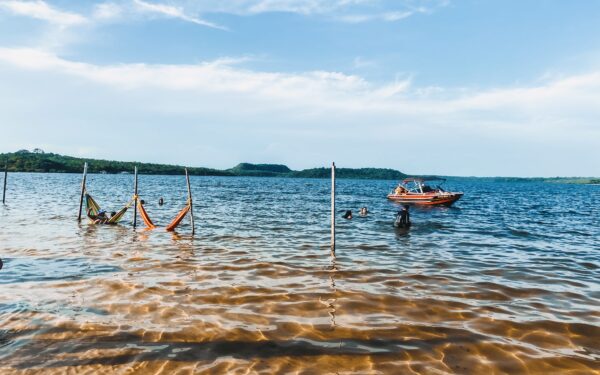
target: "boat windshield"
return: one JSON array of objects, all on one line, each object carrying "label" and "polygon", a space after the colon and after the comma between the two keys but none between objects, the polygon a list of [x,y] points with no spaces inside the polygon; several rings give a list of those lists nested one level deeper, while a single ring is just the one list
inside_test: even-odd
[{"label": "boat windshield", "polygon": [[[403,186],[411,193],[419,193],[440,192],[444,192],[440,185],[443,183],[444,179],[426,179],[414,178],[410,178],[403,181]],[[434,188],[425,181],[435,181],[439,182]]]}]

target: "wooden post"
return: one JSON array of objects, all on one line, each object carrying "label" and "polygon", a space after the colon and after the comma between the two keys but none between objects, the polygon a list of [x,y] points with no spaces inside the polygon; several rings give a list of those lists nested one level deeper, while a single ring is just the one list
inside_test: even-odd
[{"label": "wooden post", "polygon": [[5,200],[7,184],[7,174],[8,162],[6,162],[5,165],[4,175],[3,190],[3,196],[2,203],[5,204]]},{"label": "wooden post", "polygon": [[190,180],[187,168],[185,170],[187,184],[188,194],[188,198],[190,206],[190,214],[192,230],[192,235],[196,234],[195,233],[194,217],[193,212],[193,206],[191,189],[190,184]]},{"label": "wooden post", "polygon": [[82,212],[84,195],[85,191],[86,183],[87,170],[88,166],[87,162],[85,163],[84,164],[84,168],[82,181],[81,188],[80,202],[79,206],[78,221],[81,221],[81,216]]},{"label": "wooden post", "polygon": [[336,170],[335,163],[332,163],[331,172],[331,229],[331,255],[335,258],[335,247],[336,243],[335,238],[335,187],[336,189],[335,180],[335,172]]},{"label": "wooden post", "polygon": [[137,222],[137,208],[138,196],[137,198],[138,190],[138,175],[137,166],[135,166],[134,169],[134,212],[133,227],[136,228]]}]

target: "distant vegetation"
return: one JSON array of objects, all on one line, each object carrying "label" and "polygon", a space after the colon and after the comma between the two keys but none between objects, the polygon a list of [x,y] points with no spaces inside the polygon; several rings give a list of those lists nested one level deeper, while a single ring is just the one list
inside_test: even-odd
[{"label": "distant vegetation", "polygon": [[534,182],[552,183],[573,184],[600,184],[600,178],[590,177],[469,177],[451,176],[446,177],[454,180],[467,179],[475,179],[487,181],[502,182],[527,182],[525,183]]},{"label": "distant vegetation", "polygon": [[[110,174],[125,173],[133,173],[134,166],[137,166],[140,174],[176,175],[184,173],[184,166],[145,163],[113,161],[70,157],[51,153],[46,153],[42,150],[36,148],[33,152],[22,150],[12,153],[0,154],[0,168],[4,168],[4,163],[8,161],[8,170],[14,172],[72,173],[82,173],[83,165],[87,161],[89,173],[106,173]],[[331,172],[329,168],[318,168],[294,171],[284,165],[272,164],[259,164],[241,163],[234,167],[226,170],[206,168],[188,168],[190,175],[217,176],[242,176],[275,177],[317,178],[329,178]],[[365,179],[385,179],[398,180],[407,176],[396,170],[389,169],[369,168],[354,169],[346,168],[337,168],[337,177],[342,178]]]},{"label": "distant vegetation", "polygon": [[[362,168],[358,169],[344,168],[336,168],[336,177],[352,179],[373,179],[396,180],[405,179],[407,175],[396,170],[379,168]],[[311,178],[325,178],[330,177],[331,173],[330,168],[314,168],[300,171],[294,171],[292,174],[293,177]]]},{"label": "distant vegetation", "polygon": [[[78,158],[43,152],[37,148],[35,152],[30,152],[26,150],[22,150],[12,153],[0,154],[0,168],[3,168],[5,163],[8,162],[8,170],[16,172],[38,172],[61,173],[82,173],[84,161],[88,163],[88,171],[91,173],[109,173],[113,174],[125,172],[129,173],[133,173],[134,166],[138,166],[139,172],[143,174],[162,174],[167,175],[182,174],[184,171],[184,167],[171,165],[114,161]],[[209,168],[188,168],[189,173],[193,175],[220,175],[231,176],[232,174],[228,172]]]},{"label": "distant vegetation", "polygon": [[[36,148],[32,151],[22,150],[12,153],[0,154],[0,168],[4,169],[4,164],[8,162],[8,170],[12,172],[74,173],[81,173],[85,162],[88,162],[89,173],[106,173],[110,174],[127,173],[132,173],[136,165],[140,174],[173,175],[184,174],[184,166],[147,163],[127,162],[79,158],[48,153]],[[226,170],[197,167],[188,167],[188,171],[191,175],[212,176],[245,176],[268,177],[317,178],[329,178],[331,174],[330,168],[316,168],[294,171],[284,165],[274,164],[261,164],[241,163],[234,167]],[[378,168],[362,168],[358,169],[346,168],[337,168],[336,177],[344,179],[366,179],[403,180],[407,175],[397,170]],[[536,182],[586,184],[600,184],[600,178],[524,178],[502,177],[490,177],[481,179],[499,182]],[[469,177],[449,177],[453,179],[460,179]]]},{"label": "distant vegetation", "polygon": [[259,164],[241,163],[233,168],[226,170],[229,172],[237,176],[249,176],[272,177],[278,177],[283,175],[287,175],[294,172],[285,165],[271,164]]}]

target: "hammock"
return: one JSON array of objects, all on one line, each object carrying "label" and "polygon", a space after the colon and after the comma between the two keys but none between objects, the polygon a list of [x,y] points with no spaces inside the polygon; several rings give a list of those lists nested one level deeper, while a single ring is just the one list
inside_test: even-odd
[{"label": "hammock", "polygon": [[86,206],[86,213],[89,211],[92,215],[96,215],[101,211],[100,207],[96,201],[86,192],[85,194]]},{"label": "hammock", "polygon": [[[191,207],[189,201],[186,205],[173,220],[166,228],[167,231],[174,231],[177,226],[178,226],[189,211]],[[146,226],[150,229],[156,228],[156,226],[150,218],[147,212],[144,207],[138,199],[138,208],[140,215]]]},{"label": "hammock", "polygon": [[141,216],[144,222],[149,229],[152,229],[157,228],[149,217],[143,205],[142,205],[140,200],[138,200],[138,206],[137,206]]},{"label": "hammock", "polygon": [[128,209],[134,202],[136,198],[134,198],[125,206],[114,215],[106,222],[109,224],[115,224],[119,222],[121,220]]},{"label": "hammock", "polygon": [[166,228],[167,231],[174,231],[175,229],[180,223],[189,211],[191,207],[191,205],[188,200],[188,202],[186,205],[180,212]]},{"label": "hammock", "polygon": [[[86,207],[86,211],[95,216],[101,211],[101,209],[97,202],[94,200],[90,194],[86,192],[85,195]],[[108,224],[116,224],[121,220],[128,209],[133,203],[135,200],[135,196],[130,202],[125,205],[122,209],[115,213],[109,220],[104,223]]]}]

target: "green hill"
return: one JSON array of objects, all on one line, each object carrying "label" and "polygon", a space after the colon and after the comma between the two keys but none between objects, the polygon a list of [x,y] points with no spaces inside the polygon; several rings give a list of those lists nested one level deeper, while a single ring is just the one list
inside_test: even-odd
[{"label": "green hill", "polygon": [[[374,179],[397,180],[403,179],[407,177],[407,175],[396,170],[379,168],[362,168],[358,169],[348,168],[336,168],[336,178],[359,179]],[[312,169],[307,169],[300,171],[294,171],[292,174],[293,177],[310,178],[327,178],[331,176],[331,168],[314,168]]]},{"label": "green hill", "polygon": [[261,164],[241,163],[233,168],[227,170],[235,175],[240,176],[256,176],[269,177],[287,175],[293,171],[284,165],[274,164]]},{"label": "green hill", "polygon": [[[8,171],[13,172],[69,173],[81,173],[85,162],[88,162],[88,172],[93,173],[107,173],[111,174],[126,173],[132,173],[136,165],[140,174],[175,175],[184,173],[184,166],[147,163],[114,161],[73,157],[50,153],[35,148],[33,152],[22,150],[12,153],[0,154],[0,168],[3,168],[5,162],[8,162]],[[276,164],[261,164],[241,163],[234,167],[226,170],[197,167],[188,168],[190,175],[217,176],[245,176],[268,177],[313,178],[330,178],[331,169],[327,168],[317,168],[298,171],[294,171],[284,165]],[[374,179],[401,179],[407,175],[391,169],[367,168],[355,169],[345,168],[337,168],[337,178]]]},{"label": "green hill", "polygon": [[[30,152],[26,150],[22,150],[14,153],[10,153],[0,154],[0,168],[3,168],[5,163],[8,162],[8,170],[12,172],[33,172],[56,173],[81,173],[85,162],[88,162],[88,171],[91,173],[108,173],[113,174],[125,172],[132,173],[136,165],[140,174],[155,174],[174,175],[184,173],[184,167],[180,166],[148,163],[126,162],[70,157],[51,153],[45,153],[41,150],[34,152]],[[188,172],[192,175],[203,175],[232,176],[231,172],[207,168],[188,168]]]},{"label": "green hill", "polygon": [[[6,153],[0,154],[0,170],[7,161],[9,172],[73,173],[81,173],[85,162],[88,162],[89,173],[106,173],[110,174],[127,173],[132,173],[136,165],[140,174],[171,175],[179,175],[184,173],[184,166],[150,163],[126,162],[72,157],[51,153],[46,153],[38,148],[32,151],[22,150],[12,153]],[[200,167],[188,167],[188,171],[191,175],[212,176],[244,176],[267,177],[311,178],[331,178],[331,168],[314,168],[297,171],[292,170],[285,165],[277,164],[261,164],[241,163],[234,167],[224,170]],[[336,168],[336,178],[347,179],[367,179],[400,180],[408,176],[403,173],[394,169],[374,168]],[[478,179],[500,182],[536,182],[582,184],[600,184],[600,178],[596,177],[517,178],[511,177],[481,177]],[[453,179],[473,178],[452,176]]]}]

